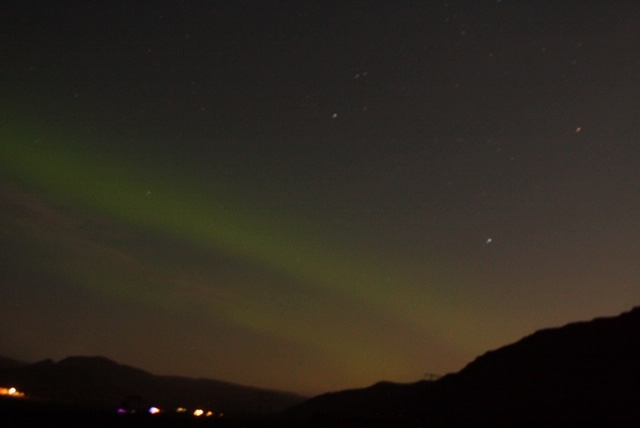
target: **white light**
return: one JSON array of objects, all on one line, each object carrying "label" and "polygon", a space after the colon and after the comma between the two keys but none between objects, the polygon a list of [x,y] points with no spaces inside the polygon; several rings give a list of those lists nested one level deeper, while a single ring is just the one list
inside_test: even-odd
[{"label": "white light", "polygon": [[157,414],[161,412],[161,410],[159,408],[155,407],[150,407],[148,411],[149,411],[150,414]]},{"label": "white light", "polygon": [[193,416],[198,416],[198,417],[204,414],[204,411],[201,409],[196,409],[193,414],[195,415]]},{"label": "white light", "polygon": [[0,395],[9,396],[13,397],[14,398],[21,398],[25,396],[26,395],[22,392],[18,391],[15,387],[6,388],[4,387],[0,387]]}]

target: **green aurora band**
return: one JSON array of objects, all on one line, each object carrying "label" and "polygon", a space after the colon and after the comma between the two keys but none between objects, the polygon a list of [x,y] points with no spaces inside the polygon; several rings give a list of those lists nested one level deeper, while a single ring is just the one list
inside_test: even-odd
[{"label": "green aurora band", "polygon": [[[223,191],[215,193],[188,180],[188,175],[169,179],[163,172],[84,148],[78,142],[81,137],[65,135],[39,141],[32,133],[21,130],[10,132],[5,130],[0,137],[0,164],[5,175],[30,190],[46,193],[55,200],[96,211],[123,223],[192,243],[259,266],[312,287],[330,301],[334,299],[350,302],[377,317],[405,325],[408,330],[436,338],[459,352],[466,352],[479,339],[471,337],[453,344],[446,337],[451,328],[472,332],[471,325],[477,322],[467,309],[456,302],[455,296],[442,296],[435,285],[425,284],[409,269],[400,269],[395,265],[368,259],[343,245],[312,235],[283,216],[236,208],[233,196]],[[364,366],[361,355],[351,355],[346,350],[357,346],[360,352],[373,352],[380,349],[401,354],[401,350],[385,349],[384,344],[367,343],[365,338],[356,337],[340,326],[342,319],[328,320],[320,312],[299,314],[309,318],[307,322],[291,322],[289,315],[260,301],[249,305],[230,308],[220,304],[215,309],[228,320],[252,329],[327,352],[352,367]],[[74,263],[63,268],[76,284],[113,296],[143,299],[148,303],[170,309],[179,303],[186,309],[190,304],[187,300],[158,288],[145,275],[133,274],[141,267],[127,266],[127,258],[120,255],[104,256],[102,268],[81,250],[72,254]],[[359,316],[354,313],[349,321],[357,325]],[[330,330],[329,338],[317,332]],[[368,365],[363,371],[377,369]],[[64,145],[59,141],[76,141]]]}]

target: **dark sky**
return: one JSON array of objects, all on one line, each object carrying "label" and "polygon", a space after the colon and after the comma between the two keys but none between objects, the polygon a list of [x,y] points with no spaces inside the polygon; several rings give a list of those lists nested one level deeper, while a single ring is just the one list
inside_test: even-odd
[{"label": "dark sky", "polygon": [[158,373],[208,377],[311,394],[368,385],[382,379],[405,382],[458,370],[478,355],[542,328],[627,310],[640,302],[640,10],[634,1],[174,1],[119,1],[5,2],[0,7],[0,199],[0,354],[31,361],[75,355],[102,355]]}]

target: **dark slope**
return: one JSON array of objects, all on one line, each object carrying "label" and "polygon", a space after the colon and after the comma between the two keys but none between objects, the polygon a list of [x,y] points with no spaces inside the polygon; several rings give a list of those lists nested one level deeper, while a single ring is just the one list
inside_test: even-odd
[{"label": "dark slope", "polygon": [[388,382],[381,382],[364,389],[357,389],[328,393],[315,397],[291,408],[282,413],[282,417],[289,420],[302,419],[310,419],[327,422],[343,420],[358,421],[364,421],[373,419],[383,421],[404,420],[415,419],[422,414],[424,403],[424,397],[434,388],[434,382],[421,381],[413,384],[400,384]]},{"label": "dark slope", "polygon": [[457,373],[440,379],[436,393],[425,407],[430,414],[446,415],[448,419],[466,423],[486,421],[514,424],[535,423],[576,423],[582,425],[632,425],[640,420],[639,406],[640,388],[640,307],[616,317],[595,319],[589,322],[574,323],[563,327],[540,331],[517,342],[481,356]]},{"label": "dark slope", "polygon": [[0,356],[0,369],[20,367],[21,366],[28,365],[29,363],[21,361],[6,357]]},{"label": "dark slope", "polygon": [[157,376],[140,369],[116,363],[104,357],[69,357],[57,363],[47,360],[33,364],[0,370],[0,385],[5,384],[15,386],[36,400],[66,404],[79,404],[97,409],[114,410],[127,400],[129,405],[138,406],[145,410],[152,405],[164,408],[186,407],[190,408],[201,407],[231,415],[266,414],[279,411],[302,401],[303,397],[290,393],[243,386],[226,382],[206,379],[195,379],[173,376]]},{"label": "dark slope", "polygon": [[348,391],[316,397],[285,412],[284,416],[311,419],[321,417],[335,420],[352,418],[376,420],[390,418],[420,421],[436,426],[560,426],[567,424],[582,426],[640,426],[640,325],[640,307],[619,316],[571,324],[558,328],[542,330],[515,343],[485,354],[468,365],[458,373],[449,375],[433,383],[423,382],[411,385],[389,385],[385,394],[390,398],[384,402],[376,386],[361,390]]}]

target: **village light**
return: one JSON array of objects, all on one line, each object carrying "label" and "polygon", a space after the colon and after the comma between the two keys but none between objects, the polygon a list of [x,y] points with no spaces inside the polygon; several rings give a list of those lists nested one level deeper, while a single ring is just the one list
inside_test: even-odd
[{"label": "village light", "polygon": [[1,387],[0,388],[0,395],[10,396],[16,398],[20,397],[24,397],[24,393],[19,391],[14,387],[7,388]]}]

